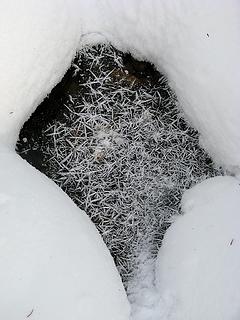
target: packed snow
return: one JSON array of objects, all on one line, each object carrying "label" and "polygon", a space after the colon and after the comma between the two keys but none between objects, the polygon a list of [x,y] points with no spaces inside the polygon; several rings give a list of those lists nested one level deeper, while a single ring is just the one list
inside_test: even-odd
[{"label": "packed snow", "polygon": [[[240,25],[240,4],[238,0],[191,0],[172,1],[136,0],[93,0],[88,2],[79,0],[32,1],[2,0],[0,4],[0,78],[1,88],[0,111],[0,156],[1,196],[0,235],[1,255],[0,318],[8,320],[27,319],[105,319],[124,320],[129,318],[129,309],[127,299],[112,259],[93,225],[83,212],[79,211],[64,193],[45,177],[32,168],[12,151],[20,129],[24,122],[65,73],[78,49],[90,42],[108,40],[123,51],[130,51],[137,56],[153,62],[158,69],[165,72],[176,93],[187,118],[201,134],[201,143],[217,163],[224,166],[233,174],[240,172],[240,94],[238,88],[240,77],[239,59],[240,53],[239,29]],[[150,273],[150,294],[146,291],[140,307],[131,315],[136,319],[190,320],[195,319],[237,320],[240,316],[239,305],[240,260],[239,251],[239,216],[240,206],[239,183],[236,178],[224,177],[205,181],[186,193],[183,199],[183,209],[186,214],[177,220],[168,231],[159,254],[156,270],[156,284]],[[152,265],[146,265],[145,270],[152,270]]]},{"label": "packed snow", "polygon": [[75,54],[79,41],[80,31],[80,27],[77,1],[53,0],[55,1],[39,1],[27,0],[25,1],[5,0],[0,1],[0,45],[1,49],[0,58],[1,107],[0,114],[0,142],[12,147],[14,147],[20,128],[33,111],[41,101],[61,79],[69,66]]},{"label": "packed snow", "polygon": [[139,276],[132,284],[130,299],[132,303],[132,314],[131,319],[138,320],[193,320],[213,320],[237,320],[240,316],[240,308],[239,304],[240,294],[239,286],[240,280],[240,236],[239,232],[240,226],[240,184],[236,178],[226,176],[208,179],[185,192],[182,202],[183,215],[175,217],[175,221],[167,231],[161,248],[160,248],[156,265],[144,255],[142,258]]},{"label": "packed snow", "polygon": [[183,216],[178,217],[166,233],[164,242],[159,252],[156,270],[156,281],[161,303],[165,303],[169,307],[167,319],[172,320],[184,320],[189,319],[200,320],[204,319],[233,320],[240,318],[240,292],[239,288],[240,278],[240,205],[240,184],[236,178],[226,176],[209,179],[197,185],[185,193],[182,202]]},{"label": "packed snow", "polygon": [[196,0],[167,1],[143,0],[93,0],[89,1],[79,0],[57,0],[44,2],[29,0],[22,2],[14,0],[3,0],[0,5],[1,15],[1,33],[0,37],[1,53],[1,112],[0,141],[14,145],[20,128],[26,119],[60,79],[68,68],[76,50],[89,43],[108,40],[124,51],[130,51],[137,56],[153,62],[157,68],[165,72],[176,93],[187,118],[201,134],[201,143],[217,163],[225,166],[232,172],[239,173],[240,159],[240,134],[239,127],[240,117],[239,104],[240,94],[236,83],[240,83],[240,70],[239,66],[240,46],[239,34],[240,22],[240,4],[238,0],[205,0],[200,2]]},{"label": "packed snow", "polygon": [[115,319],[122,320],[128,320],[129,307],[120,277],[115,268],[112,258],[95,228],[85,213],[80,211],[68,197],[51,181],[15,154],[0,152],[0,159],[1,168],[0,173],[0,212],[0,245],[1,249],[0,276],[0,318],[5,320],[24,319],[33,311],[31,318],[35,319],[54,320],[52,319],[73,320],[79,319],[90,320],[94,319],[109,320]]},{"label": "packed snow", "polygon": [[118,0],[103,0],[98,2],[101,9],[105,14],[101,14],[104,20],[102,31],[114,45],[124,51],[129,51],[137,56],[152,62],[160,70],[165,72],[179,100],[187,118],[193,126],[201,135],[200,142],[214,159],[219,164],[224,166],[234,173],[240,172],[240,110],[239,106],[240,94],[237,84],[240,83],[240,40],[239,36],[240,22],[240,2],[236,0],[205,0],[201,1],[195,0],[156,1],[122,0],[120,6]]}]

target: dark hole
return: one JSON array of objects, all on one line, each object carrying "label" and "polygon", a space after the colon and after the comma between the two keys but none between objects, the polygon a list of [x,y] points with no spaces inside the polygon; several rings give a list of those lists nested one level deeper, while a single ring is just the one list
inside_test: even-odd
[{"label": "dark hole", "polygon": [[157,72],[150,63],[135,60],[130,54],[123,54],[112,47],[96,46],[79,53],[63,79],[52,91],[22,128],[17,145],[17,152],[31,164],[55,181],[73,200],[81,208],[85,210],[95,224],[110,250],[126,286],[137,266],[137,257],[140,251],[147,248],[149,255],[156,255],[165,231],[170,226],[169,219],[173,214],[178,214],[182,194],[185,189],[204,179],[222,173],[216,169],[206,153],[199,146],[197,133],[186,123],[176,107],[177,101],[164,76]]}]

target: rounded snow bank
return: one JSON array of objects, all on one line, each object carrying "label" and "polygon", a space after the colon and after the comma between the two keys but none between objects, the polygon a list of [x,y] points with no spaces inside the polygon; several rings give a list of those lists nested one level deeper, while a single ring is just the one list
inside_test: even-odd
[{"label": "rounded snow bank", "polygon": [[162,247],[159,252],[156,272],[158,289],[161,296],[161,303],[167,311],[166,318],[170,320],[184,320],[188,319],[201,320],[211,320],[216,319],[221,320],[235,320],[240,318],[240,242],[240,185],[237,179],[230,177],[217,177],[205,181],[186,192],[183,198],[182,207],[185,214],[177,219],[166,233]]},{"label": "rounded snow bank", "polygon": [[108,19],[104,18],[106,33],[113,43],[124,51],[130,51],[137,56],[153,62],[158,69],[164,71],[176,93],[186,117],[199,132],[201,136],[201,143],[218,164],[222,165],[234,173],[240,172],[240,93],[238,84],[240,83],[240,39],[239,35],[240,25],[240,2],[236,0],[206,0],[156,1],[122,0],[121,5],[117,5],[116,1],[102,0],[99,5],[105,4],[104,11],[108,13]]},{"label": "rounded snow bank", "polygon": [[51,90],[61,79],[69,66],[74,56],[79,43],[80,33],[79,5],[77,0],[32,1],[32,0],[19,1],[11,0],[1,0],[0,5],[0,45],[1,49],[0,56],[0,82],[1,86],[0,109],[0,143],[14,147],[20,130],[23,124],[35,109]]},{"label": "rounded snow bank", "polygon": [[7,153],[0,153],[0,181],[0,262],[0,295],[1,299],[0,308],[0,319],[11,320],[31,318],[45,320],[77,320],[81,319],[88,320],[129,320],[129,307],[121,281],[108,251],[97,231],[84,212],[80,211],[66,195],[52,182],[15,154]]},{"label": "rounded snow bank", "polygon": [[31,1],[1,0],[0,5],[0,59],[0,81],[1,85],[0,114],[0,143],[13,146],[22,125],[38,105],[64,75],[77,49],[90,42],[106,38],[123,51],[130,51],[135,55],[154,63],[159,70],[163,70],[168,77],[177,95],[186,116],[201,135],[201,143],[218,164],[223,165],[234,173],[240,173],[240,92],[238,86],[240,82],[240,5],[239,0],[183,0],[179,1],[99,0],[77,0]]}]

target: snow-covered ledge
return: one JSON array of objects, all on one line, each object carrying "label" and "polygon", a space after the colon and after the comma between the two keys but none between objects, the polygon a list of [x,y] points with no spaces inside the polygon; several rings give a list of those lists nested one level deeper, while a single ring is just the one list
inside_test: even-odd
[{"label": "snow-covered ledge", "polygon": [[100,17],[103,21],[101,25],[104,34],[114,45],[124,51],[130,51],[133,55],[152,62],[158,69],[166,74],[180,102],[181,107],[192,126],[198,130],[201,136],[200,142],[217,163],[224,166],[234,173],[240,171],[240,94],[238,86],[240,82],[240,38],[239,34],[240,26],[240,4],[238,0],[205,0],[201,1],[195,0],[168,1],[144,0],[140,1],[134,0],[103,0],[98,2]]}]

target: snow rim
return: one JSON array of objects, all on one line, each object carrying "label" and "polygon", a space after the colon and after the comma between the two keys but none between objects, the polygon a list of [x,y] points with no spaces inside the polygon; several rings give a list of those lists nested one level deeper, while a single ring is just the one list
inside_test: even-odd
[{"label": "snow rim", "polygon": [[113,257],[126,289],[132,296],[134,278],[136,278],[143,257],[152,260],[156,257],[164,235],[174,216],[179,214],[181,196],[186,189],[209,177],[224,173],[214,167],[204,152],[198,145],[198,135],[184,120],[178,108],[178,103],[164,76],[158,74],[158,80],[149,78],[144,81],[130,73],[123,64],[124,55],[107,43],[96,46],[87,46],[80,51],[72,66],[73,77],[78,77],[80,91],[71,93],[65,104],[64,119],[53,121],[46,126],[40,136],[40,143],[33,139],[28,142],[22,131],[21,136],[23,157],[31,149],[41,151],[46,157],[48,165],[43,171],[65,191],[81,209],[85,210],[97,227]]}]

